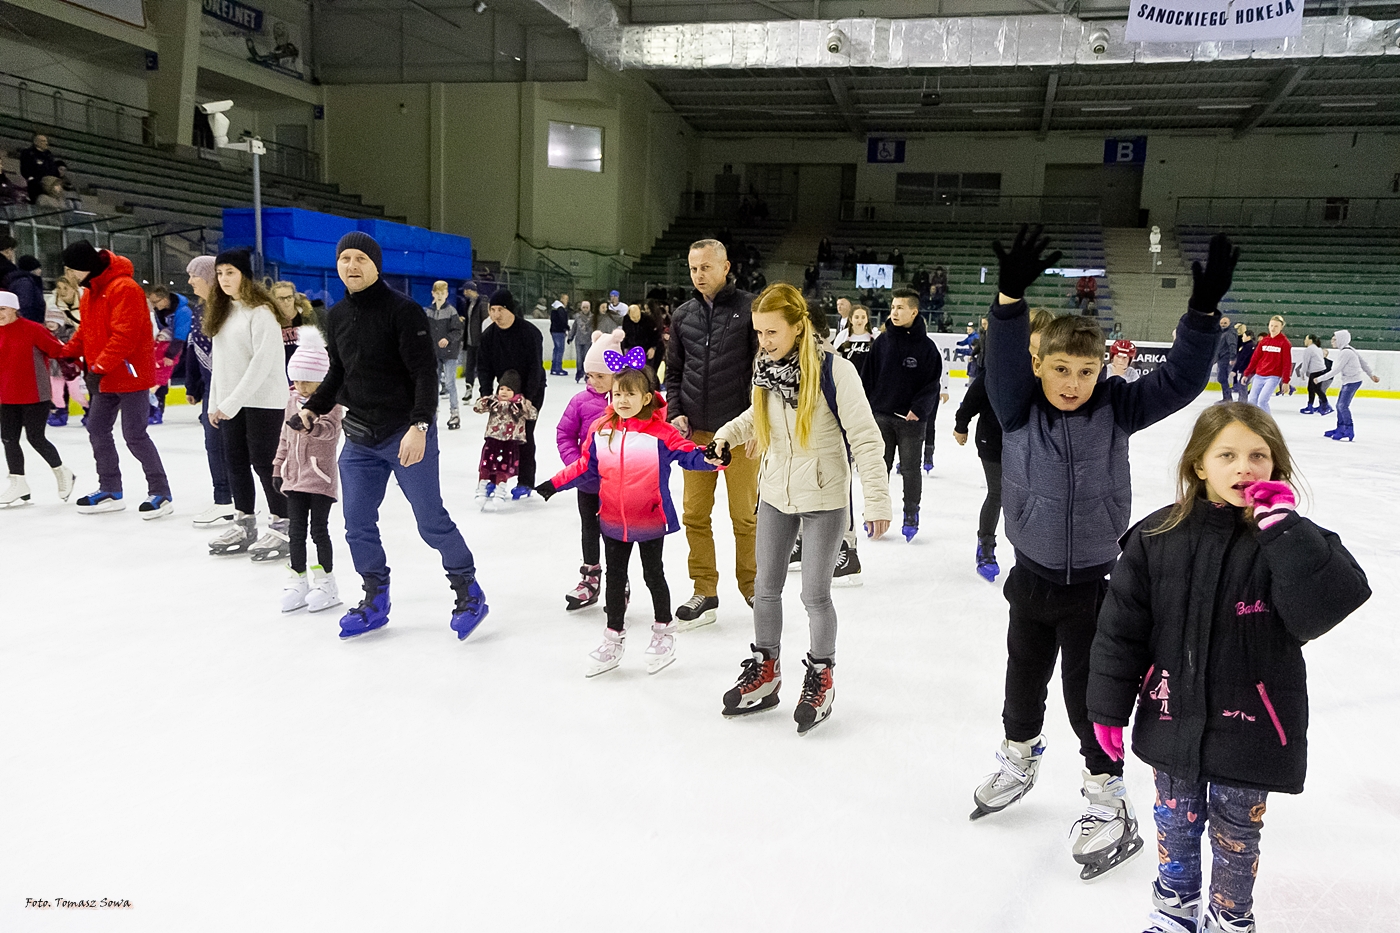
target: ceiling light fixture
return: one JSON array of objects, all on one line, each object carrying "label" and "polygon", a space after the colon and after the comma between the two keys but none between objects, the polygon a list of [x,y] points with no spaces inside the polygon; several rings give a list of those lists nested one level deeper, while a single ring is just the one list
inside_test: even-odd
[{"label": "ceiling light fixture", "polygon": [[1083,106],[1080,108],[1081,112],[1126,112],[1132,110],[1131,106],[1123,105],[1125,106]]},{"label": "ceiling light fixture", "polygon": [[475,13],[479,15],[483,14],[487,11],[488,7],[487,3],[482,0],[477,0],[473,8]]},{"label": "ceiling light fixture", "polygon": [[1198,104],[1196,109],[1201,110],[1242,110],[1249,109],[1255,105],[1247,103],[1219,103],[1215,104]]},{"label": "ceiling light fixture", "polygon": [[1021,108],[1016,107],[1009,108],[973,108],[971,113],[978,114],[1020,113]]},{"label": "ceiling light fixture", "polygon": [[1323,102],[1319,103],[1319,107],[1330,109],[1361,108],[1366,108],[1378,106],[1378,102],[1374,100],[1369,101],[1335,102]]}]

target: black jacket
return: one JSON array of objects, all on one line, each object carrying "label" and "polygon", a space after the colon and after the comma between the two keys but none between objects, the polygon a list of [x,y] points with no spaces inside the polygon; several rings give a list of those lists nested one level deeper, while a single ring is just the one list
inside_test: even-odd
[{"label": "black jacket", "polygon": [[1136,703],[1138,709],[1131,747],[1147,763],[1185,782],[1202,780],[1287,793],[1302,792],[1306,768],[1307,692],[1302,645],[1330,630],[1370,597],[1366,576],[1337,536],[1294,512],[1263,532],[1244,519],[1242,510],[1201,500],[1179,526],[1159,535],[1146,532],[1160,526],[1170,509],[1160,510],[1130,529],[1099,617],[1087,694],[1090,720],[1107,725],[1125,725]]},{"label": "black jacket", "polygon": [[37,189],[37,184],[43,177],[59,177],[61,168],[66,168],[66,164],[50,149],[42,151],[32,146],[22,151],[20,156],[21,174],[29,184],[31,194]]},{"label": "black jacket", "polygon": [[512,326],[504,330],[493,324],[483,332],[477,366],[481,397],[488,397],[494,393],[497,380],[509,370],[516,370],[522,381],[521,393],[538,408],[543,404],[546,380],[543,368],[543,335],[537,327],[522,315],[517,315]]},{"label": "black jacket", "polygon": [[456,302],[458,310],[464,324],[462,340],[463,345],[467,347],[479,347],[482,333],[487,319],[488,299],[480,294],[473,300],[463,294],[459,294]]},{"label": "black jacket", "polygon": [[568,307],[557,302],[550,307],[550,334],[565,333],[569,330],[569,323],[570,311]]},{"label": "black jacket", "polygon": [[624,332],[623,347],[624,352],[634,347],[640,347],[645,351],[654,351],[648,358],[648,363],[655,371],[663,360],[663,342],[660,330],[653,316],[644,308],[638,321],[633,322],[629,316],[623,318],[622,328]]},{"label": "black jacket", "polygon": [[674,311],[670,339],[667,345],[665,394],[669,420],[684,415],[693,431],[713,432],[745,411],[750,406],[753,363],[758,351],[758,341],[751,322],[752,293],[738,290],[731,279],[716,295],[713,306],[707,305],[698,293]]},{"label": "black jacket", "polygon": [[328,414],[338,402],[348,409],[344,422],[348,440],[371,445],[380,443],[411,424],[434,421],[438,396],[438,377],[435,350],[429,335],[429,323],[421,307],[408,296],[393,290],[382,279],[357,293],[349,293],[327,311],[325,328],[330,365],[327,377],[305,407],[318,415]]},{"label": "black jacket", "polygon": [[1243,374],[1248,367],[1252,359],[1257,344],[1257,340],[1251,340],[1247,342],[1241,341],[1235,355],[1235,359],[1233,367],[1233,371],[1237,373]]},{"label": "black jacket", "polygon": [[862,370],[862,378],[873,412],[900,415],[912,411],[922,422],[927,422],[932,415],[941,391],[942,358],[936,346],[928,337],[922,317],[916,315],[909,327],[897,327],[892,323],[873,340],[868,358]]},{"label": "black jacket", "polygon": [[954,431],[959,434],[967,434],[972,417],[978,418],[975,439],[978,455],[983,461],[1000,462],[1002,454],[1002,430],[990,402],[985,383],[985,370],[970,384],[956,412]]},{"label": "black jacket", "polygon": [[15,294],[20,303],[19,313],[20,317],[41,324],[45,322],[46,304],[41,280],[37,275],[21,270],[5,256],[0,255],[0,287]]}]

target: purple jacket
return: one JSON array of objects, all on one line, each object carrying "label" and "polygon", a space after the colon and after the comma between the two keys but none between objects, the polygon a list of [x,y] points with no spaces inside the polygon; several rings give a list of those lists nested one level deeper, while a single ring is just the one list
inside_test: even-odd
[{"label": "purple jacket", "polygon": [[[557,445],[561,460],[566,467],[572,464],[582,456],[583,445],[590,435],[590,428],[607,410],[609,403],[608,396],[596,391],[590,386],[573,396],[568,403],[556,430]],[[598,493],[597,481],[584,478],[576,485],[585,492]]]},{"label": "purple jacket", "polygon": [[343,408],[336,404],[326,415],[318,415],[309,431],[295,431],[284,423],[300,411],[306,401],[293,387],[286,409],[278,448],[273,465],[273,474],[283,480],[283,490],[324,495],[333,499],[338,497],[337,466],[337,448],[341,432]]}]

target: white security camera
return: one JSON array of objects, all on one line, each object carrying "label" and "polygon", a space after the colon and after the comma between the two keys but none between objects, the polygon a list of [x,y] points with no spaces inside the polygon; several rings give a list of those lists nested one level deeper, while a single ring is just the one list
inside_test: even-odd
[{"label": "white security camera", "polygon": [[226,112],[232,108],[235,103],[231,100],[223,100],[219,101],[213,101],[198,105],[198,109],[205,114],[209,115]]},{"label": "white security camera", "polygon": [[839,29],[833,28],[826,38],[826,48],[829,53],[834,55],[839,54],[844,50],[847,39],[846,35]]},{"label": "white security camera", "polygon": [[1108,31],[1102,28],[1098,28],[1091,31],[1088,38],[1088,42],[1090,50],[1094,55],[1102,55],[1107,51],[1110,37]]}]

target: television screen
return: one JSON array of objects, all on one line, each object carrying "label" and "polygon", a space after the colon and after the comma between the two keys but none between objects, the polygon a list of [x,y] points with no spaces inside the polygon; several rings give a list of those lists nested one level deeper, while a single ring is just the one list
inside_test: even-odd
[{"label": "television screen", "polygon": [[888,289],[893,287],[893,265],[885,264],[858,264],[856,271],[856,284],[858,288],[881,288]]}]

